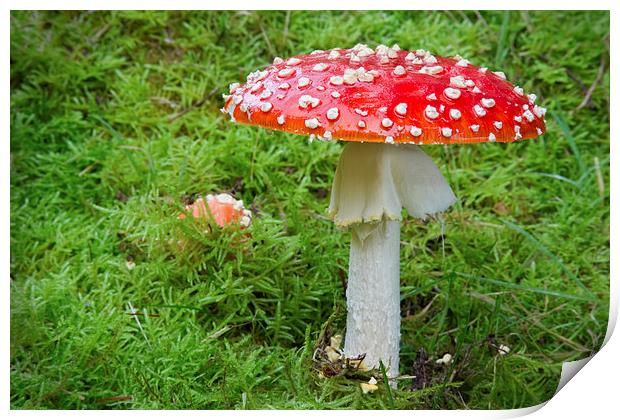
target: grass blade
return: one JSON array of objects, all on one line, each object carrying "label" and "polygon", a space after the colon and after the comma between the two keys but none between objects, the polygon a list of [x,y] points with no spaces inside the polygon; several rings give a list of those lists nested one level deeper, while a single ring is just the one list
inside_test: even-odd
[{"label": "grass blade", "polygon": [[588,301],[597,301],[593,298],[575,295],[563,292],[554,291],[540,288],[526,286],[502,280],[488,278],[466,273],[459,272],[455,272],[455,274],[460,277],[472,280],[476,280],[482,282],[499,286],[506,288],[520,290],[528,292],[573,300]]},{"label": "grass blade", "polygon": [[393,398],[391,386],[388,379],[385,367],[382,360],[379,361],[380,366],[379,366],[382,374],[384,387],[385,387],[388,399],[388,404],[390,409],[395,409],[395,405],[394,398]]},{"label": "grass blade", "polygon": [[444,280],[448,281],[445,303],[441,314],[439,320],[438,327],[434,335],[432,348],[435,348],[437,344],[439,337],[439,333],[443,330],[444,324],[450,308],[450,302],[452,294],[452,288],[456,277],[455,273],[448,273]]},{"label": "grass blade", "polygon": [[[583,183],[587,180],[589,175],[594,171],[596,175],[596,165],[593,165],[586,170],[576,182],[581,188]],[[609,164],[610,158],[608,157],[599,161],[599,167],[603,165],[605,165]]]},{"label": "grass blade", "polygon": [[570,130],[566,122],[561,115],[555,112],[551,112],[557,124],[563,133],[565,137],[568,142],[572,152],[576,159],[580,174],[583,174],[585,170],[585,165],[582,159],[579,151],[576,144],[576,141]]},{"label": "grass blade", "polygon": [[503,16],[502,25],[501,25],[499,38],[496,52],[495,61],[495,65],[496,67],[500,66],[507,54],[508,49],[506,45],[506,40],[508,32],[508,27],[510,20],[510,10],[505,10]]},{"label": "grass blade", "polygon": [[144,339],[150,350],[152,351],[153,349],[149,340],[142,326],[138,316],[134,314],[138,311],[134,308],[131,302],[128,302],[128,305],[129,309],[133,315],[132,316],[135,320]]},{"label": "grass blade", "polygon": [[571,179],[558,174],[547,173],[541,172],[532,172],[531,175],[534,175],[546,177],[562,181],[567,183],[575,187],[579,188],[581,186],[578,182]]},{"label": "grass blade", "polygon": [[546,255],[565,272],[566,275],[572,280],[592,298],[592,300],[598,300],[596,296],[591,292],[575,274],[570,271],[562,261],[543,244],[528,232],[519,226],[511,222],[502,220],[500,221],[509,228],[525,237],[536,246],[539,251]]}]

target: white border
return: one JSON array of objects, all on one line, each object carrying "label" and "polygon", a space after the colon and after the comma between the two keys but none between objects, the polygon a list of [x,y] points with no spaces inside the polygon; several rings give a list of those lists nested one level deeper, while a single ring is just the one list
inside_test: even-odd
[{"label": "white border", "polygon": [[435,0],[431,2],[413,2],[393,0],[386,0],[379,2],[375,0],[343,0],[336,2],[332,0],[315,0],[303,2],[293,2],[289,0],[273,0],[251,1],[244,0],[210,1],[201,2],[188,0],[169,1],[155,0],[150,1],[138,0],[115,1],[93,0],[87,2],[78,0],[64,0],[52,2],[43,0],[7,0],[5,8],[19,10],[78,10],[82,9],[99,10],[117,10],[121,9],[140,10],[315,10],[475,10],[589,10],[613,10],[613,1],[593,0],[574,4],[570,2],[558,0],[548,0],[544,2],[537,0],[504,1],[486,0],[457,1],[453,0]]},{"label": "white border", "polygon": [[[537,419],[558,418],[609,418],[609,413],[618,412],[617,379],[620,375],[619,361],[616,355],[620,353],[620,340],[611,334],[616,323],[618,310],[618,283],[614,276],[617,272],[616,263],[620,257],[617,246],[611,248],[611,311],[606,345],[579,373],[575,379],[570,381],[548,403],[535,408],[515,410],[465,411],[402,411],[389,413],[390,418],[396,417],[409,418],[413,415],[417,418],[510,418],[528,414]],[[178,10],[209,8],[215,10],[247,9],[293,9],[290,1],[274,0],[255,2],[228,0],[224,2],[197,2],[178,0],[173,3],[155,0],[149,2],[128,0],[119,2],[97,0],[88,2],[72,0],[56,2],[25,0],[4,2],[5,22],[0,31],[5,49],[3,87],[5,92],[2,113],[6,133],[10,126],[9,110],[10,104],[10,43],[10,9],[81,9],[86,6],[90,9],[169,9],[171,5]],[[373,10],[379,6],[384,10],[404,9],[413,8],[422,10],[445,9],[496,9],[526,9],[539,10],[542,3],[538,0],[522,0],[518,2],[474,1],[462,2],[439,0],[415,3],[388,1],[350,0],[337,2],[322,0],[315,0],[299,6],[306,10],[346,9]],[[0,189],[3,204],[0,231],[3,239],[0,259],[3,269],[9,272],[10,258],[9,230],[10,226],[9,190],[10,176],[10,143],[5,135],[5,152],[0,154],[5,188]],[[306,418],[332,416],[340,418],[380,416],[388,413],[341,411],[332,412],[302,411],[256,411],[242,414],[245,416],[263,416],[288,418],[292,416]],[[617,8],[613,1],[592,0],[575,5],[562,1],[555,0],[543,2],[547,9],[602,10],[611,10],[612,28],[618,27]],[[124,411],[123,415],[147,419],[195,416],[212,416],[231,418],[239,413],[228,411],[211,412],[163,411]],[[5,410],[9,412],[9,340],[4,339],[2,347],[2,352],[4,363],[1,389]],[[43,415],[47,417],[64,419],[76,416],[84,416],[84,412],[48,411],[10,411],[8,415],[16,417],[31,417]],[[3,300],[5,311],[5,321],[2,325],[4,337],[9,336],[10,309],[9,284],[7,272]],[[611,166],[611,215],[618,208],[616,191],[617,167]],[[611,30],[611,69],[616,69],[617,30]],[[611,101],[612,138],[620,141],[615,120],[615,101]],[[112,413],[105,411],[89,411],[87,415],[94,418],[108,418]],[[618,236],[617,227],[612,216],[611,225],[611,235],[613,244]],[[612,83],[611,99],[619,97],[617,84]],[[611,156],[617,156],[617,142],[611,141]]]}]

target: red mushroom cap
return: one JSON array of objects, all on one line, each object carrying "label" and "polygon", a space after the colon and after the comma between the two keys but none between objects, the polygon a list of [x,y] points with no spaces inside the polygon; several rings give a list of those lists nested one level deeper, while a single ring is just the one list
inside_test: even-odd
[{"label": "red mushroom cap", "polygon": [[327,139],[395,143],[431,144],[471,143],[493,141],[506,142],[537,137],[545,132],[544,114],[546,110],[534,104],[536,95],[526,95],[522,89],[506,81],[504,74],[477,67],[460,57],[448,58],[434,56],[425,50],[403,51],[396,44],[391,48],[379,44],[374,50],[361,43],[351,49],[335,49],[297,56],[285,60],[278,58],[264,70],[251,73],[244,85],[232,84],[222,111],[229,114],[233,120],[241,123]]},{"label": "red mushroom cap", "polygon": [[[201,218],[208,219],[212,217],[215,222],[221,227],[233,224],[238,224],[242,227],[246,227],[250,226],[252,214],[250,210],[244,209],[242,201],[236,200],[230,194],[222,193],[214,196],[210,194],[206,196],[206,200],[201,197],[197,199],[194,203],[185,207],[186,213],[191,213],[194,218]],[[185,219],[187,214],[181,213],[179,216],[180,219]]]}]

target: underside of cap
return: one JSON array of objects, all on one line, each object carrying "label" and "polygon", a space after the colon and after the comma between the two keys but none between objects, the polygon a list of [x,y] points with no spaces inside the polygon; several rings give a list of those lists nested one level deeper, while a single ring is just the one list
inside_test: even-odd
[{"label": "underside of cap", "polygon": [[328,212],[337,226],[344,227],[359,223],[370,223],[385,220],[402,220],[401,211],[404,206],[411,216],[422,219],[445,210],[455,202],[456,198],[451,188],[433,161],[417,145],[393,145],[377,143],[356,143],[350,142],[344,147],[333,182]]}]

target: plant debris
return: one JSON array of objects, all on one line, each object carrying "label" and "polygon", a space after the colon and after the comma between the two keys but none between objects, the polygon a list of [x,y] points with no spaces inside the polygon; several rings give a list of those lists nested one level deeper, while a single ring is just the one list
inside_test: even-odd
[{"label": "plant debris", "polygon": [[338,376],[356,377],[360,374],[366,373],[370,371],[364,361],[366,355],[362,354],[354,357],[349,357],[345,356],[344,352],[340,347],[342,340],[342,335],[336,335],[329,338],[329,343],[327,346],[324,339],[315,350],[313,356],[313,367],[319,372],[319,376],[326,378]]}]

